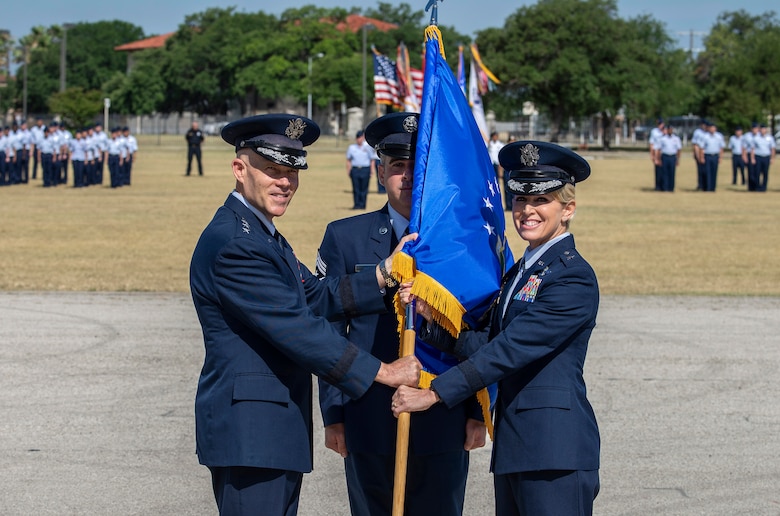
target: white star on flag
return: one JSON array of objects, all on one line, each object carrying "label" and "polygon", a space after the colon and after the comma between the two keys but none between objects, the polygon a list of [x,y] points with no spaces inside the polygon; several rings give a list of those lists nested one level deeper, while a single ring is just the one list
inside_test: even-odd
[{"label": "white star on flag", "polygon": [[496,195],[495,194],[494,186],[493,182],[489,181],[488,182],[488,187],[492,196]]},{"label": "white star on flag", "polygon": [[490,198],[483,198],[484,204],[485,202],[485,207],[491,210],[491,211],[493,210],[493,206],[489,199]]},{"label": "white star on flag", "polygon": [[487,230],[488,234],[490,235],[494,234],[494,227],[492,226],[488,223],[482,226]]}]

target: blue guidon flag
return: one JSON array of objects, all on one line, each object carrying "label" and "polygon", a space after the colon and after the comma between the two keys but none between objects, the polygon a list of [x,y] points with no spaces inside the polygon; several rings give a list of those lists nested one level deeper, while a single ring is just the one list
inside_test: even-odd
[{"label": "blue guidon flag", "polygon": [[[475,327],[498,293],[503,275],[514,262],[505,234],[505,220],[500,189],[488,152],[467,101],[445,59],[443,43],[438,28],[432,25],[426,29],[425,74],[422,105],[416,147],[410,230],[420,234],[415,241],[407,243],[393,261],[393,274],[401,281],[413,280],[412,293],[429,304],[433,312],[435,321],[456,337],[465,327]],[[416,354],[423,364],[424,374],[419,385],[426,388],[444,364],[426,364],[430,348],[418,341]],[[491,431],[488,394],[483,391],[478,397],[486,414],[485,421]]]}]

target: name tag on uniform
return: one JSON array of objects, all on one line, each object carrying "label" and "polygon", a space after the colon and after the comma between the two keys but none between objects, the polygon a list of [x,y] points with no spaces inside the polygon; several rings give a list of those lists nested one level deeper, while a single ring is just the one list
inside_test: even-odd
[{"label": "name tag on uniform", "polygon": [[369,268],[373,268],[376,267],[376,264],[367,263],[363,263],[361,264],[356,264],[354,268],[354,272],[356,272],[356,273]]},{"label": "name tag on uniform", "polygon": [[513,299],[533,303],[538,292],[538,289],[543,279],[536,275],[531,275],[526,283],[516,294]]}]

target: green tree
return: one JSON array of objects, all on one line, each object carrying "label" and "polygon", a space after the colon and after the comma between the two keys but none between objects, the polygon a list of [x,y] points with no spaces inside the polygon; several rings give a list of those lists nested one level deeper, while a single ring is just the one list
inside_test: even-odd
[{"label": "green tree", "polygon": [[780,112],[780,61],[777,57],[777,50],[780,46],[780,26],[773,11],[755,17],[742,10],[722,13],[709,34],[705,39],[705,49],[697,58],[696,79],[704,93],[701,104],[702,112],[718,121],[728,129],[732,129],[735,125],[746,125],[751,121],[761,120]]},{"label": "green tree", "polygon": [[[5,114],[12,103],[12,90],[9,86],[10,76],[9,70],[11,65],[8,61],[8,57],[14,44],[13,39],[8,31],[0,31],[0,83],[4,84],[0,92],[0,113]],[[0,119],[0,126],[2,124],[4,117]]]},{"label": "green tree", "polygon": [[132,114],[147,115],[159,111],[166,98],[166,85],[160,74],[160,57],[164,50],[158,49],[148,49],[137,54],[134,67],[129,74],[117,72],[107,81],[103,85],[102,90],[104,95],[112,100],[112,110],[124,114]]},{"label": "green tree", "polygon": [[[116,72],[124,72],[126,68],[126,55],[114,51],[114,47],[143,37],[143,32],[141,28],[122,21],[104,21],[95,23],[80,23],[68,28],[66,35],[66,82],[68,86],[80,87],[84,90],[99,90],[105,82]],[[24,47],[28,49],[27,63],[28,91],[28,111],[42,113],[47,111],[50,96],[60,90],[60,70],[61,44],[63,35],[62,26],[55,25],[47,28],[39,26],[32,29],[31,33],[20,39],[21,51],[18,58],[22,62]],[[21,100],[23,84],[18,80],[16,97]]]},{"label": "green tree", "polygon": [[560,128],[570,118],[582,118],[598,113],[602,118],[605,145],[609,146],[615,113],[624,108],[637,117],[657,112],[672,103],[668,97],[669,88],[663,85],[663,81],[675,83],[674,91],[686,90],[685,55],[675,51],[662,25],[648,16],[626,21],[618,17],[616,0],[540,0],[537,4],[519,9],[506,20],[503,29],[492,28],[479,32],[477,40],[482,54],[491,58],[488,64],[503,82],[496,91],[485,99],[501,116],[516,116],[524,101],[531,101],[551,118],[553,141],[557,141]]},{"label": "green tree", "polygon": [[70,127],[79,128],[86,125],[94,120],[102,111],[103,104],[101,92],[96,90],[86,91],[79,87],[71,87],[60,93],[56,93],[51,96],[49,100],[49,106],[52,112],[60,114],[64,122]]}]

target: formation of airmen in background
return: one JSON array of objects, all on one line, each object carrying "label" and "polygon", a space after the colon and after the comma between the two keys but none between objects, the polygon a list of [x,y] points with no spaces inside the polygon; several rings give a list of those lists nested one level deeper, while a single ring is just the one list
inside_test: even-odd
[{"label": "formation of airmen in background", "polygon": [[[714,122],[702,119],[699,128],[695,129],[691,140],[697,171],[697,191],[715,191],[718,169],[723,157],[724,149],[729,148],[731,152],[732,176],[732,185],[737,185],[739,179],[742,185],[747,185],[747,191],[766,192],[767,188],[769,168],[776,154],[776,142],[766,125],[753,123],[750,133],[744,134],[741,127],[737,127],[727,143]],[[649,141],[651,158],[655,165],[656,191],[673,191],[675,170],[678,165],[682,144],[671,126],[665,125],[663,120],[659,119],[655,128],[651,131]]]},{"label": "formation of airmen in background", "polygon": [[0,186],[27,184],[31,179],[36,181],[39,164],[44,188],[68,183],[68,169],[72,166],[74,188],[103,184],[104,163],[108,166],[111,188],[130,185],[132,168],[138,148],[136,139],[130,132],[128,127],[115,127],[110,130],[110,136],[104,132],[101,123],[73,132],[54,121],[47,126],[39,118],[33,127],[28,129],[27,124],[23,123],[5,127],[0,135]]}]

